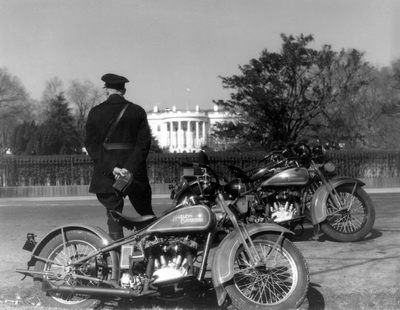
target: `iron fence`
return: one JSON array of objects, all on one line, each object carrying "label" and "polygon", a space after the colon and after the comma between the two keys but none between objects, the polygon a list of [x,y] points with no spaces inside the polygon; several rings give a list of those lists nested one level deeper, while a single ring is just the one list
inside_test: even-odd
[{"label": "iron fence", "polygon": [[[82,155],[64,156],[21,156],[5,155],[0,157],[0,187],[16,186],[85,185],[89,184],[92,173],[92,161],[89,156]],[[335,164],[340,175],[361,178],[370,178],[379,177],[384,178],[400,176],[400,151],[367,151],[360,152],[330,151],[329,155]],[[150,154],[148,160],[148,172],[151,183],[175,183],[182,174],[182,162],[195,162],[198,155],[190,153],[185,154]],[[230,178],[228,165],[235,165],[245,169],[257,165],[258,160],[262,159],[264,153],[210,153],[210,164],[219,175]]]}]

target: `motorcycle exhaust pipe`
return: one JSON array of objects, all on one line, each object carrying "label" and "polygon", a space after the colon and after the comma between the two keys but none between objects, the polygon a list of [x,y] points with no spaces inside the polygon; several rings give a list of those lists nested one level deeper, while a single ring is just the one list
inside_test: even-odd
[{"label": "motorcycle exhaust pipe", "polygon": [[124,297],[139,297],[151,295],[157,293],[157,291],[145,288],[144,287],[142,291],[129,289],[110,288],[100,287],[90,287],[76,286],[62,285],[58,286],[46,280],[43,280],[42,287],[42,291],[47,292],[51,292],[66,293],[75,294],[98,295],[102,295]]}]

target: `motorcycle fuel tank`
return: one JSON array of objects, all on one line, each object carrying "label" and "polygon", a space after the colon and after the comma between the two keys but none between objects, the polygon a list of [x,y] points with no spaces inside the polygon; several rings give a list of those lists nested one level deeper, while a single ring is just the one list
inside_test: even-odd
[{"label": "motorcycle fuel tank", "polygon": [[214,228],[215,223],[216,219],[214,214],[209,207],[202,205],[196,205],[192,206],[186,206],[182,208],[179,208],[167,214],[159,219],[147,228],[148,233],[183,233],[183,234],[208,231]]},{"label": "motorcycle fuel tank", "polygon": [[262,187],[277,186],[301,186],[306,185],[309,180],[309,173],[307,169],[303,167],[295,168],[289,168],[278,173],[271,177],[261,184]]},{"label": "motorcycle fuel tank", "polygon": [[252,180],[255,181],[259,179],[269,172],[269,168],[265,167],[263,168],[261,168],[256,171],[251,177]]}]

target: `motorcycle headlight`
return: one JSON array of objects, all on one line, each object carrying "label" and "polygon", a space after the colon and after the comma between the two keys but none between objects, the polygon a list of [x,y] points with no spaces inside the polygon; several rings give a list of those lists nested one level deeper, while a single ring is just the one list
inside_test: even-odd
[{"label": "motorcycle headlight", "polygon": [[321,156],[326,154],[326,149],[321,145],[317,145],[319,146],[315,146],[313,149],[313,153],[317,156]]},{"label": "motorcycle headlight", "polygon": [[325,160],[326,156],[326,149],[322,146],[320,145],[313,148],[313,157],[314,161],[320,164],[323,164]]},{"label": "motorcycle headlight", "polygon": [[229,181],[224,187],[224,189],[231,197],[236,198],[241,194],[246,191],[246,187],[245,184],[242,183],[241,179],[236,179]]},{"label": "motorcycle headlight", "polygon": [[324,170],[329,173],[335,172],[334,171],[335,169],[335,165],[331,162],[326,162],[323,167],[324,167]]}]

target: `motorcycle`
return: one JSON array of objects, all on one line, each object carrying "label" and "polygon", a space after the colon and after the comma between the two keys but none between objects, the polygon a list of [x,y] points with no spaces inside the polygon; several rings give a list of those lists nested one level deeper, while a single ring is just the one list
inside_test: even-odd
[{"label": "motorcycle", "polygon": [[[241,219],[237,203],[240,198],[230,199],[224,186],[220,185],[217,189],[215,201],[219,211],[215,212],[205,205],[192,200],[192,205],[183,204],[170,208],[160,216],[128,217],[118,212],[113,212],[113,217],[132,232],[127,236],[115,241],[101,228],[83,224],[69,224],[56,228],[48,233],[40,242],[36,242],[33,232],[28,234],[24,249],[32,252],[27,269],[16,269],[17,272],[33,278],[35,289],[43,305],[76,309],[91,307],[105,296],[121,298],[130,303],[137,298],[159,297],[173,300],[178,297],[185,296],[194,298],[201,288],[211,284],[206,278],[207,264],[211,261],[211,278],[219,306],[229,304],[238,309],[287,309],[300,306],[307,294],[309,283],[309,271],[304,257],[295,245],[286,238],[286,234],[294,234],[289,229],[272,223],[246,225]],[[212,241],[221,226],[229,231],[213,254]]]},{"label": "motorcycle", "polygon": [[[281,151],[270,152],[263,160],[267,159],[267,163],[263,166],[244,171],[238,167],[232,166],[227,167],[234,173],[236,178],[228,182],[231,188],[228,192],[232,198],[236,198],[239,189],[246,194],[238,203],[246,213],[246,222],[273,222],[293,230],[299,225],[304,232],[303,223],[310,222],[314,228],[314,234],[318,235],[320,230],[333,240],[341,242],[352,242],[361,240],[371,231],[375,220],[375,209],[369,196],[362,187],[366,184],[355,178],[335,176],[335,165],[329,160],[323,147],[319,146],[312,149],[306,144],[293,145]],[[174,203],[189,200],[186,198],[198,195],[204,203],[210,205],[214,204],[214,193],[202,189],[207,189],[211,179],[207,173],[197,180],[189,182],[183,182],[177,192],[173,194]]]}]

